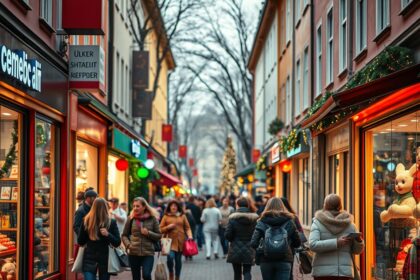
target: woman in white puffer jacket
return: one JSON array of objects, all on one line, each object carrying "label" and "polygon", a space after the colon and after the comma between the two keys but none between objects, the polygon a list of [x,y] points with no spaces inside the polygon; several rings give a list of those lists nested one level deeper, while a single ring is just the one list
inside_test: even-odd
[{"label": "woman in white puffer jacket", "polygon": [[354,279],[355,275],[352,258],[352,254],[360,254],[364,248],[364,242],[361,236],[354,238],[345,237],[349,234],[359,232],[353,222],[353,216],[342,209],[342,205],[341,198],[335,194],[329,194],[324,201],[324,206],[322,210],[316,212],[311,228],[309,239],[309,244],[310,248],[315,254],[313,262],[312,276],[316,279],[325,279],[326,276],[329,279]]}]

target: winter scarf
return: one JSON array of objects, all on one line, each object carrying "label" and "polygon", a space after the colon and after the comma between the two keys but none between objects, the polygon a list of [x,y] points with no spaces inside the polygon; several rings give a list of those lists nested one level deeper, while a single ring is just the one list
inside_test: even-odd
[{"label": "winter scarf", "polygon": [[347,212],[343,210],[341,211],[334,211],[320,210],[315,213],[315,218],[328,229],[331,233],[335,235],[340,233],[349,227],[353,220],[353,216]]},{"label": "winter scarf", "polygon": [[140,221],[144,221],[150,218],[151,217],[150,213],[146,212],[141,214],[137,214],[137,216],[133,211],[132,218]]}]

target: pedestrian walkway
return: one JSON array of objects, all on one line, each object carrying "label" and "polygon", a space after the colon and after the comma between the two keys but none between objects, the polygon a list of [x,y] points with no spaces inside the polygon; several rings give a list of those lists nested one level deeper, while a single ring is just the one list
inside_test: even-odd
[{"label": "pedestrian walkway", "polygon": [[[213,259],[207,261],[202,250],[199,255],[195,257],[192,261],[185,261],[183,257],[183,266],[182,271],[181,280],[233,280],[233,270],[231,264],[226,263],[226,259],[221,258],[217,260]],[[253,266],[252,271],[252,280],[262,280],[260,269],[258,266]],[[117,276],[111,277],[111,280],[131,279],[131,272],[128,271],[121,273]],[[310,280],[312,278],[306,275],[302,276],[295,268],[295,274],[294,279]],[[162,257],[162,261],[166,264],[166,257]],[[156,260],[155,263],[156,266]]]}]

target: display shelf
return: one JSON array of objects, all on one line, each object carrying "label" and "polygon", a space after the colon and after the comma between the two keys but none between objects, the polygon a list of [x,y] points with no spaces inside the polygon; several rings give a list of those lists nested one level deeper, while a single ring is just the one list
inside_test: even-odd
[{"label": "display shelf", "polygon": [[15,200],[8,200],[0,199],[0,203],[16,203],[19,201]]},{"label": "display shelf", "polygon": [[17,228],[0,228],[0,232],[3,231],[17,231]]},{"label": "display shelf", "polygon": [[35,209],[39,209],[48,210],[51,208],[48,206],[35,206]]},{"label": "display shelf", "polygon": [[17,181],[20,179],[16,178],[0,178],[0,181]]},{"label": "display shelf", "polygon": [[16,249],[9,249],[11,250],[0,251],[0,257],[10,256],[11,255],[16,254]]},{"label": "display shelf", "polygon": [[52,188],[48,187],[36,187],[35,190],[35,192],[42,190],[49,190]]}]

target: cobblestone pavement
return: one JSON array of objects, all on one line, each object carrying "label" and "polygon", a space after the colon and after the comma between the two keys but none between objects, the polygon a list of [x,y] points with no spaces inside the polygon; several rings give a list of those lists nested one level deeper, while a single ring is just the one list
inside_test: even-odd
[{"label": "cobblestone pavement", "polygon": [[[213,258],[210,260],[206,260],[205,256],[202,250],[199,255],[195,257],[192,261],[186,261],[183,257],[183,265],[182,269],[181,280],[233,280],[233,269],[231,264],[226,263],[226,260],[221,258],[217,260]],[[252,280],[262,280],[261,274],[259,266],[253,266],[252,271]],[[112,280],[132,279],[130,271],[126,271],[121,273],[117,276],[111,277]],[[309,280],[313,278],[306,276],[303,277],[295,268],[295,274],[294,279]],[[166,264],[166,257],[162,257],[160,260]],[[297,268],[296,264],[294,267]],[[157,263],[155,260],[155,265]]]}]

